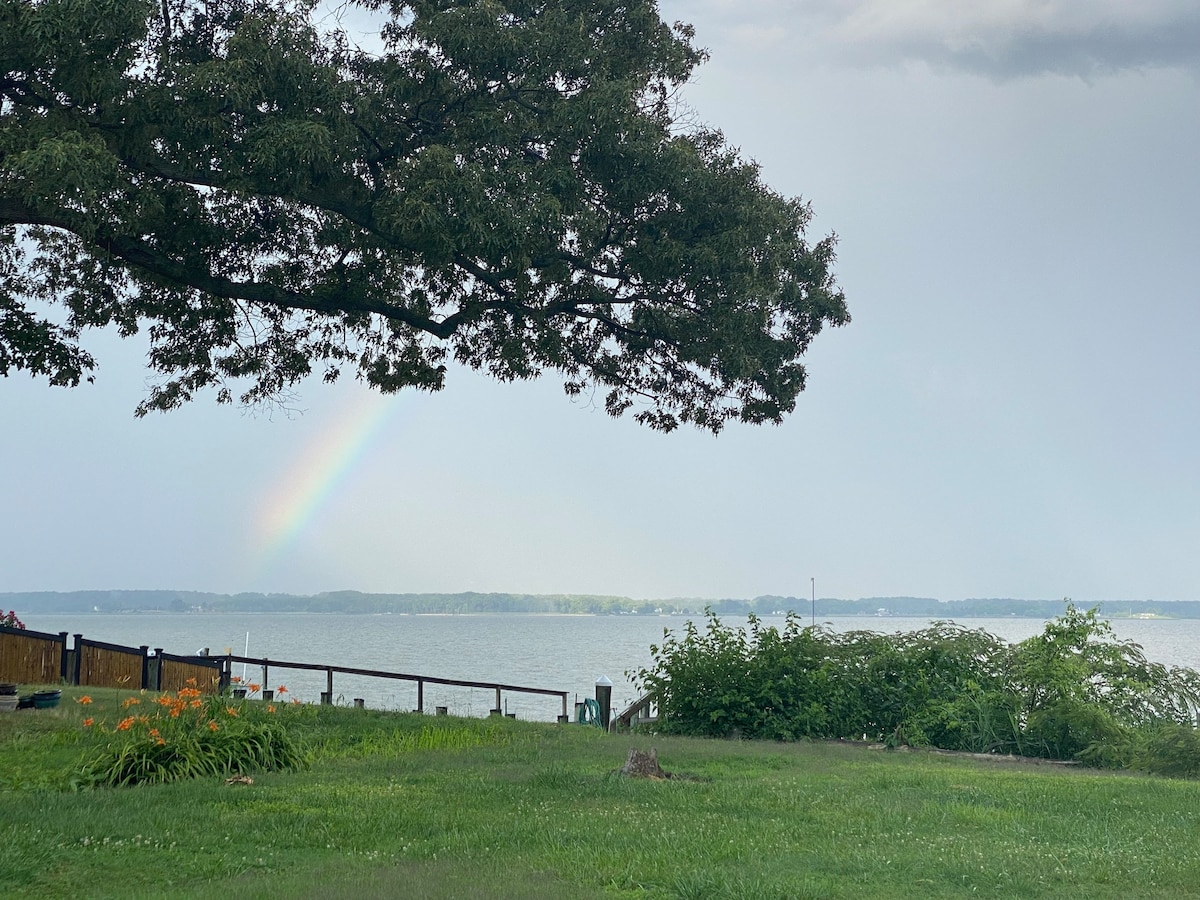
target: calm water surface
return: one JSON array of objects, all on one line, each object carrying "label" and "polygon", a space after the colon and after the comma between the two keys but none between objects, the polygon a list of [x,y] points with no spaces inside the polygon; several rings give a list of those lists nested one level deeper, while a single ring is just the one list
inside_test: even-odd
[{"label": "calm water surface", "polygon": [[[662,642],[664,630],[682,631],[686,618],[676,616],[432,615],[244,614],[147,614],[22,615],[27,627],[38,631],[80,633],[89,638],[132,646],[145,645],[187,655],[207,646],[215,656],[227,651],[243,654],[249,635],[249,656],[569,691],[569,702],[594,695],[594,680],[604,674],[614,682],[613,705],[621,710],[639,696],[631,676],[653,662],[650,646]],[[1117,637],[1141,643],[1149,659],[1166,664],[1200,668],[1200,620],[1121,620],[1111,621]],[[335,674],[335,700],[346,704],[361,696],[371,708],[413,709],[417,705],[415,684]],[[495,700],[492,691],[426,685],[424,707],[445,706],[459,715],[486,715]],[[984,629],[1010,642],[1041,632],[1044,620],[1012,617],[963,619],[965,627]],[[911,631],[929,625],[925,618],[834,617],[823,621],[836,630]],[[285,684],[292,696],[315,703],[324,687],[324,674],[271,668],[269,684]],[[529,719],[552,720],[560,709],[556,699],[511,693],[503,696],[507,711]],[[262,680],[259,669],[247,668],[248,680]],[[764,617],[764,622],[782,627],[783,618]],[[721,620],[732,625],[744,623],[732,617]]]}]

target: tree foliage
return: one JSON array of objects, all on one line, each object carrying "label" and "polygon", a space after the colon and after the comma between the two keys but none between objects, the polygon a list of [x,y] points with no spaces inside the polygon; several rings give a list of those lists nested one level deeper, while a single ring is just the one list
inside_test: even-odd
[{"label": "tree foliage", "polygon": [[[773,193],[719,133],[680,116],[675,94],[703,58],[688,26],[663,24],[652,0],[361,0],[339,7],[345,21],[305,0],[0,0],[0,373],[23,368],[59,384],[77,384],[95,364],[77,342],[82,329],[106,326],[150,335],[149,364],[160,378],[138,411],[173,408],[212,386],[220,400],[269,401],[314,370],[330,381],[346,369],[383,391],[442,388],[450,358],[506,381],[558,371],[569,395],[598,392],[614,416],[634,407],[637,420],[667,431],[683,421],[717,432],[726,421],[776,422],[792,409],[806,378],[801,357],[822,327],[849,321],[843,297],[832,280],[833,240],[807,241],[808,205]],[[355,42],[366,28],[377,33],[365,49]]]}]

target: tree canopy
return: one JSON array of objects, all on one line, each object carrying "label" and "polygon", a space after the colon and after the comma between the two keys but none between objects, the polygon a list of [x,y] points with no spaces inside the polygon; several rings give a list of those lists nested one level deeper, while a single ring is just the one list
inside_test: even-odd
[{"label": "tree canopy", "polygon": [[357,0],[332,11],[309,0],[0,0],[0,375],[24,369],[57,385],[77,385],[96,365],[79,341],[84,330],[114,325],[124,337],[144,330],[156,382],[136,411],[172,409],[210,386],[222,402],[269,402],[314,371],[334,381],[345,369],[383,391],[442,388],[451,358],[505,381],[558,372],[569,395],[596,392],[609,412],[667,431],[684,421],[716,432],[728,421],[777,422],[792,409],[806,379],[801,358],[821,328],[850,320],[832,273],[833,239],[808,241],[809,205],[774,192],[718,131],[693,123],[677,102],[677,92],[704,57],[687,25],[662,23],[653,0]]}]

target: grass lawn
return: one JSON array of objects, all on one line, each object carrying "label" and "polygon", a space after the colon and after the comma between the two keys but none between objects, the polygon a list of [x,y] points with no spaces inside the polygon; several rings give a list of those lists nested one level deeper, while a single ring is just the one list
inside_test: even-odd
[{"label": "grass lawn", "polygon": [[[828,744],[762,744],[643,736],[609,736],[587,727],[429,717],[314,706],[280,709],[290,731],[312,748],[312,765],[294,773],[255,773],[253,785],[228,785],[216,778],[160,786],[72,791],[67,771],[109,737],[81,727],[84,716],[119,718],[117,691],[94,691],[87,709],[73,701],[82,691],[67,687],[61,708],[0,715],[0,897],[241,897],[586,898],[1021,897],[1200,897],[1200,783]],[[652,782],[616,776],[630,746],[657,748],[663,768],[690,777]]]}]

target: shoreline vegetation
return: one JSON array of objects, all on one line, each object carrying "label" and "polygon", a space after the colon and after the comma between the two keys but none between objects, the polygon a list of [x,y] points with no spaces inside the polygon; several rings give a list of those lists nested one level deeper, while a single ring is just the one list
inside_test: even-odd
[{"label": "shoreline vegetation", "polygon": [[[91,590],[68,592],[0,592],[0,606],[41,614],[100,612],[223,613],[454,614],[504,613],[578,615],[698,615],[710,610],[719,616],[813,614],[812,599],[769,595],[748,599],[671,598],[650,600],[608,595],[489,593],[367,593],[355,591],[324,592],[310,595],[247,593],[230,594],[163,590]],[[952,620],[972,618],[1016,617],[1051,619],[1064,613],[1068,600],[1032,600],[1005,598],[976,598],[946,601],[912,597],[873,597],[856,599],[816,598],[815,616],[912,617]],[[1121,600],[1077,603],[1108,619],[1200,619],[1200,601]]]}]

